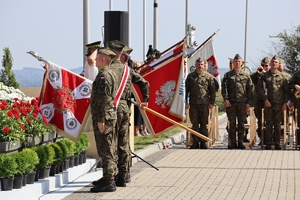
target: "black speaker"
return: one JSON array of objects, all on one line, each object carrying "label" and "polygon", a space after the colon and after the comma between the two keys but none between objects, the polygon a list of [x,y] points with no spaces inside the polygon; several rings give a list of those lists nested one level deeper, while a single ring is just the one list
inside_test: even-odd
[{"label": "black speaker", "polygon": [[129,37],[129,17],[128,12],[120,11],[105,11],[104,14],[104,44],[106,47],[106,42],[109,41],[114,40],[118,40],[125,44],[126,45],[128,45]]}]

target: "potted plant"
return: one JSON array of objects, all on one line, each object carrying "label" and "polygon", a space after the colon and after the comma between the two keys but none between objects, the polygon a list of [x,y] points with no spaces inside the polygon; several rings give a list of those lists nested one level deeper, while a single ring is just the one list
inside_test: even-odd
[{"label": "potted plant", "polygon": [[62,157],[63,161],[60,167],[60,172],[65,171],[67,170],[68,166],[67,166],[69,162],[68,158],[69,156],[69,149],[64,141],[64,139],[61,140],[57,142],[56,142],[60,147],[62,151]]},{"label": "potted plant", "polygon": [[[28,162],[26,154],[26,152],[19,152],[12,154],[12,158],[13,156],[16,162],[18,167],[17,166],[17,171],[15,175],[13,186],[14,189],[18,189],[22,188],[23,183],[23,179],[26,172],[26,168],[28,167]],[[27,176],[26,177],[27,179]]]},{"label": "potted plant", "polygon": [[46,169],[45,169],[48,163],[48,154],[47,154],[45,146],[39,145],[31,147],[31,149],[32,149],[36,152],[39,158],[39,162],[36,166],[36,171],[38,174],[38,179],[36,174],[36,180],[39,179],[44,179],[45,177]]},{"label": "potted plant", "polygon": [[55,153],[54,148],[49,145],[44,145],[45,151],[47,155],[47,159],[48,158],[46,167],[45,178],[49,177],[50,173],[50,169],[52,164],[54,163]]},{"label": "potted plant", "polygon": [[0,154],[0,168],[1,186],[1,190],[12,190],[13,188],[13,182],[15,174],[18,172],[17,167],[18,167],[16,162],[13,156],[8,154]]},{"label": "potted plant", "polygon": [[49,143],[51,144],[47,144],[51,147],[52,147],[55,153],[53,165],[52,163],[50,171],[50,176],[54,176],[55,174],[59,173],[59,166],[63,161],[63,155],[62,151],[60,147],[57,143]]},{"label": "potted plant", "polygon": [[74,162],[75,148],[75,142],[74,142],[71,140],[67,138],[65,138],[64,137],[63,142],[65,142],[69,150],[68,152],[69,152],[68,156],[69,160],[69,168],[72,168],[74,166]]},{"label": "potted plant", "polygon": [[74,155],[74,166],[78,166],[79,164],[79,159],[80,155],[83,150],[83,144],[79,141],[78,140],[75,144]]},{"label": "potted plant", "polygon": [[87,153],[87,149],[90,145],[90,142],[86,134],[81,134],[79,140],[80,143],[82,143],[82,147],[83,149],[81,153],[82,155],[83,161],[81,162],[85,163],[86,161]]},{"label": "potted plant", "polygon": [[22,151],[24,158],[25,156],[28,162],[27,165],[25,172],[26,175],[27,173],[27,184],[33,184],[34,182],[36,172],[35,170],[36,166],[39,162],[39,158],[36,152],[33,150],[29,148],[24,148]]}]

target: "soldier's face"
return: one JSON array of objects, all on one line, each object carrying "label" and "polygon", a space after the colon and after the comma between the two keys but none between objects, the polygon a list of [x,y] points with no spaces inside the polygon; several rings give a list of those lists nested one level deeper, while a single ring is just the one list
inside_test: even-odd
[{"label": "soldier's face", "polygon": [[97,68],[104,68],[102,67],[106,66],[105,57],[105,55],[101,53],[100,53],[98,54],[97,55],[96,60],[96,64]]},{"label": "soldier's face", "polygon": [[271,69],[278,69],[279,67],[279,60],[277,59],[272,59],[271,62]]},{"label": "soldier's face", "polygon": [[268,71],[269,69],[269,64],[271,63],[267,62],[269,63],[261,63],[262,68],[263,66],[264,71]]},{"label": "soldier's face", "polygon": [[195,65],[197,74],[198,73],[202,73],[205,69],[205,67],[204,62],[196,62]]},{"label": "soldier's face", "polygon": [[280,72],[284,71],[284,64],[282,63],[280,63],[278,67],[278,69]]},{"label": "soldier's face", "polygon": [[238,67],[236,68],[241,68],[242,64],[242,59],[234,59],[233,64],[235,68]]}]

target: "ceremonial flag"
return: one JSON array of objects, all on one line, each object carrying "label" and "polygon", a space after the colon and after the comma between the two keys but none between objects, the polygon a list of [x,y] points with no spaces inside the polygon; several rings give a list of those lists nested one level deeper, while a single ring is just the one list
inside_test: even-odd
[{"label": "ceremonial flag", "polygon": [[[142,76],[150,83],[150,99],[149,97],[148,107],[164,116],[173,120],[177,122],[182,122],[184,117],[182,114],[182,109],[184,109],[182,104],[175,104],[182,100],[176,99],[182,97],[184,93],[184,85],[182,85],[183,74],[180,73],[184,70],[183,60],[183,56],[184,40],[176,45],[174,48],[162,55],[153,62],[144,67],[141,71]],[[143,110],[141,110],[143,117],[151,131],[155,135],[159,134],[173,126],[173,124],[151,113],[146,112]],[[139,89],[137,85],[134,85],[133,92],[137,101],[142,102],[143,101],[142,96]],[[176,106],[181,108],[179,109],[172,108],[171,110],[172,105],[176,107]]]},{"label": "ceremonial flag", "polygon": [[50,126],[56,128],[57,133],[72,140],[77,141],[79,138],[85,123],[89,115],[90,111],[90,97],[92,89],[92,81],[89,80],[48,61],[45,67],[46,71],[45,71],[43,84],[39,100],[39,105]]},{"label": "ceremonial flag", "polygon": [[187,68],[187,72],[189,73],[195,70],[195,61],[200,57],[201,57],[207,60],[208,64],[208,69],[207,71],[213,75],[219,84],[219,86],[221,86],[220,75],[220,73],[216,57],[214,51],[213,45],[213,41],[211,38],[208,42],[203,45],[198,47],[195,51],[188,59]]}]

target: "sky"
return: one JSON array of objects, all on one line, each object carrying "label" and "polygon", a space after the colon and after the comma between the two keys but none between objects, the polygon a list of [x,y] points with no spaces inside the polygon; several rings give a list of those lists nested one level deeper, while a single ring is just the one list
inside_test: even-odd
[{"label": "sky", "polygon": [[[36,51],[38,55],[67,69],[73,69],[83,66],[83,60],[85,52],[83,52],[83,1],[77,0],[28,0],[24,1],[18,0],[0,0],[0,46],[3,56],[3,47],[9,47],[13,58],[13,70],[22,69],[26,67],[41,68],[41,63],[25,52]],[[246,0],[188,0],[188,15],[189,23],[196,28],[195,39],[199,45],[215,32],[220,29],[214,37],[213,43],[216,57],[220,68],[227,68],[229,60],[238,52],[244,60],[245,38]],[[271,38],[268,36],[275,36],[284,31],[290,32],[296,26],[300,25],[300,0],[248,0],[246,59],[250,68],[257,68],[261,60],[272,46],[272,42],[279,42],[279,38]],[[186,13],[186,0],[158,0],[158,35],[157,39],[158,43],[157,49],[162,52],[183,39],[185,35]],[[149,45],[153,43],[153,8],[154,0],[130,0],[130,31],[129,46],[133,48],[131,55],[132,59],[141,61],[145,59],[143,48],[143,4],[146,3],[146,53]],[[90,42],[103,41],[104,11],[109,11],[109,2],[111,1],[112,11],[127,11],[128,5],[128,0],[89,0],[90,10]]]}]

